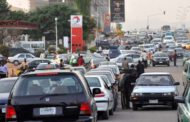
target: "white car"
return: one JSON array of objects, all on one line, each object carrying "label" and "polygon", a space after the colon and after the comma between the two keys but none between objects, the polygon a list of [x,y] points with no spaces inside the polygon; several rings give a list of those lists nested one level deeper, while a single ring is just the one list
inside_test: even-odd
[{"label": "white car", "polygon": [[151,73],[143,73],[137,80],[134,88],[131,95],[131,101],[133,106],[133,110],[137,110],[139,108],[137,107],[142,107],[146,105],[169,105],[173,108],[171,109],[177,109],[177,104],[174,100],[174,97],[178,95],[178,91],[176,85],[179,85],[179,82],[175,82],[171,74],[166,72],[155,72]]},{"label": "white car", "polygon": [[12,57],[8,57],[8,59],[11,63],[18,64],[22,63],[24,60],[25,58],[27,61],[28,62],[33,60],[40,59],[38,58],[33,55],[29,53],[20,53]]},{"label": "white car", "polygon": [[91,90],[95,88],[100,88],[101,92],[100,94],[96,94],[94,98],[96,102],[98,112],[102,112],[103,113],[103,117],[104,119],[108,119],[109,117],[109,115],[113,115],[114,101],[113,94],[111,88],[112,87],[110,87],[106,84],[106,80],[105,82],[101,77],[102,76],[94,75],[87,75],[85,76],[89,85],[91,89]]},{"label": "white car", "polygon": [[173,36],[166,36],[165,38],[164,36],[163,43],[174,42],[175,42],[175,40]]}]

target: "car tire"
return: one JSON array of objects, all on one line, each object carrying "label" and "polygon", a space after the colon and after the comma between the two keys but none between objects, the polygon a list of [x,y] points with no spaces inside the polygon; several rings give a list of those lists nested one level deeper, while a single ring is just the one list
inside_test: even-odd
[{"label": "car tire", "polygon": [[170,65],[168,62],[167,66],[169,67]]},{"label": "car tire", "polygon": [[135,111],[138,109],[136,104],[132,103],[132,109]]},{"label": "car tire", "polygon": [[109,115],[113,115],[114,114],[113,107],[110,111],[109,109]]},{"label": "car tire", "polygon": [[13,61],[14,66],[15,65],[18,65],[20,63],[18,62],[20,61],[17,60]]},{"label": "car tire", "polygon": [[104,120],[108,120],[109,116],[109,110],[108,110],[104,112],[103,112],[102,116]]},{"label": "car tire", "polygon": [[172,110],[177,110],[178,104],[174,102],[172,105]]}]

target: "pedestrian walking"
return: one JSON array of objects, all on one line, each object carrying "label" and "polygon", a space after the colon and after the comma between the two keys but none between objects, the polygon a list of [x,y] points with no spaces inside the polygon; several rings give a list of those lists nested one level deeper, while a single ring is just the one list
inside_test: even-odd
[{"label": "pedestrian walking", "polygon": [[24,73],[28,68],[27,60],[25,58],[24,60],[21,64],[20,67],[21,73],[20,74]]},{"label": "pedestrian walking", "polygon": [[4,78],[8,76],[8,69],[6,65],[6,62],[5,61],[1,61],[0,66],[0,78]]},{"label": "pedestrian walking", "polygon": [[84,66],[85,62],[84,61],[83,56],[79,56],[78,60],[77,61],[78,66]]},{"label": "pedestrian walking", "polygon": [[138,63],[136,67],[137,67],[137,71],[138,77],[143,73],[144,73],[144,66],[141,61],[138,61]]},{"label": "pedestrian walking", "polygon": [[64,63],[63,59],[60,59],[59,69],[60,68],[64,68]]},{"label": "pedestrian walking", "polygon": [[124,69],[125,70],[129,69],[129,67],[128,62],[126,57],[125,56],[123,63],[122,61],[122,66]]},{"label": "pedestrian walking", "polygon": [[177,61],[177,53],[175,49],[174,52],[173,56],[174,66],[178,66],[176,65]]}]

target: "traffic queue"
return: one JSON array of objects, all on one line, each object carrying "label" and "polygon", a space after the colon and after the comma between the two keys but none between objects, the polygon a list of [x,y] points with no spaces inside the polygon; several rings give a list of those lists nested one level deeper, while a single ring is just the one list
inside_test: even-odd
[{"label": "traffic queue", "polygon": [[0,98],[1,105],[0,108],[0,117],[2,121],[32,121],[36,120],[43,121],[86,121],[93,122],[97,121],[98,115],[105,119],[109,119],[109,116],[113,114],[116,110],[118,105],[118,98],[119,94],[118,89],[118,84],[120,81],[120,72],[118,66],[108,61],[101,64],[96,68],[91,68],[85,67],[84,62],[81,56],[77,59],[77,64],[71,65],[65,64],[61,59],[59,64],[53,63],[50,61],[45,63],[46,59],[41,59],[41,60],[36,67],[31,68],[25,58],[24,63],[20,64],[21,69],[21,73],[18,77],[6,78],[2,78],[0,81],[1,85],[0,96],[4,96]]}]

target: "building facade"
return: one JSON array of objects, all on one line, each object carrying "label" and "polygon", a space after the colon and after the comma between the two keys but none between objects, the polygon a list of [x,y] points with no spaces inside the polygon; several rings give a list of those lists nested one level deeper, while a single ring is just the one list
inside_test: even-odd
[{"label": "building facade", "polygon": [[20,10],[25,12],[29,12],[37,9],[38,8],[49,5],[53,5],[63,3],[69,4],[70,5],[74,3],[74,0],[7,0],[8,4],[11,6],[11,10]]}]

